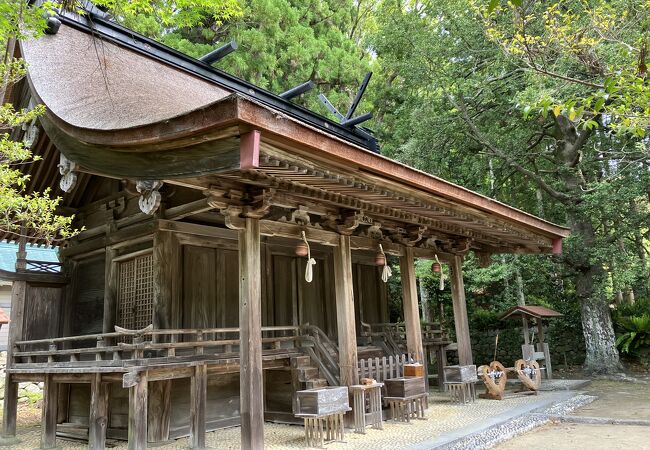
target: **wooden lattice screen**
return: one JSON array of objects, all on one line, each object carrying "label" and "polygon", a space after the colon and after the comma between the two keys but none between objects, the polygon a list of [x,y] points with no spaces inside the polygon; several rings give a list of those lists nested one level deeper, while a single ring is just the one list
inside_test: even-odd
[{"label": "wooden lattice screen", "polygon": [[152,323],[153,315],[153,256],[151,253],[143,255],[118,263],[118,279],[117,302],[118,306],[117,319],[117,325],[129,329],[142,329]]}]

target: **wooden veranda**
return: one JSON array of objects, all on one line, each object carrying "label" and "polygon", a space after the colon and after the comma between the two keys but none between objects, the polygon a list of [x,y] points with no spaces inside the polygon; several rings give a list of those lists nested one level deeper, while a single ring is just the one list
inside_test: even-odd
[{"label": "wooden veranda", "polygon": [[[128,439],[131,449],[189,434],[192,448],[204,448],[206,430],[241,423],[242,448],[263,449],[263,420],[292,418],[293,392],[304,387],[357,384],[365,357],[376,357],[398,371],[394,363],[407,357],[423,362],[425,346],[448,343],[442,330],[421,330],[414,263],[417,258],[438,259],[450,267],[459,363],[472,364],[462,270],[463,256],[470,250],[485,258],[498,253],[558,253],[568,230],[376,154],[376,143],[366,129],[329,120],[291,102],[116,25],[96,9],[82,16],[62,13],[58,30],[36,41],[20,42],[10,49],[29,63],[29,76],[4,94],[18,108],[43,102],[48,112],[28,130],[14,130],[13,138],[33,140],[32,151],[43,159],[30,167],[29,193],[51,185],[63,199],[62,211],[73,214],[83,231],[60,247],[61,268],[29,266],[21,256],[16,272],[2,275],[14,280],[2,434],[4,443],[16,438],[17,383],[29,380],[45,381],[41,448],[54,448],[57,434],[87,438],[91,449],[104,449],[106,438]],[[385,286],[374,260],[380,248],[400,261],[405,344],[391,337]],[[293,251],[304,235],[315,262],[311,284],[303,279],[308,261]],[[103,59],[97,60],[96,44],[102,45]],[[22,239],[21,246],[38,243],[37,239]]]}]

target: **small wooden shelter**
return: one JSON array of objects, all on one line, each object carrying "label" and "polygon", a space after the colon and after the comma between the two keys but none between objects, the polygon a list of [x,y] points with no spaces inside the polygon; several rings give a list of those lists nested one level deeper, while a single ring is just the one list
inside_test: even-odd
[{"label": "small wooden shelter", "polygon": [[[378,355],[423,360],[423,347],[414,266],[415,258],[437,258],[450,265],[459,362],[473,364],[462,274],[463,255],[470,250],[483,254],[560,252],[564,228],[381,156],[370,133],[348,120],[333,121],[293,104],[288,95],[276,95],[127,30],[92,7],[84,16],[65,12],[44,38],[10,45],[10,53],[29,62],[29,76],[4,94],[18,108],[43,103],[48,112],[26,130],[14,130],[14,138],[26,140],[43,160],[29,166],[29,191],[51,187],[63,197],[62,210],[73,214],[83,231],[60,247],[61,270],[19,268],[8,276],[14,280],[2,435],[6,441],[15,437],[17,382],[32,380],[45,381],[41,448],[54,447],[56,433],[88,438],[92,449],[104,448],[106,437],[128,439],[131,449],[189,434],[192,448],[204,448],[206,430],[241,423],[242,448],[262,449],[264,420],[291,420],[293,392],[311,386],[357,384],[361,358]],[[386,288],[374,259],[380,245],[386,253],[400,259],[405,325],[401,342],[384,343],[381,332],[364,336],[364,346],[357,345],[364,324],[389,323]],[[294,254],[304,235],[311,248],[313,282],[304,280],[308,259]]]},{"label": "small wooden shelter", "polygon": [[[541,361],[544,368],[547,379],[552,379],[552,369],[549,346],[545,339],[544,325],[543,320],[547,318],[560,317],[564,314],[542,306],[532,305],[519,305],[511,308],[506,311],[499,316],[499,320],[517,319],[521,319],[524,341],[522,348],[522,352],[524,360],[529,360]],[[535,319],[537,330],[537,342],[535,346],[532,341],[529,330],[529,319]]]}]

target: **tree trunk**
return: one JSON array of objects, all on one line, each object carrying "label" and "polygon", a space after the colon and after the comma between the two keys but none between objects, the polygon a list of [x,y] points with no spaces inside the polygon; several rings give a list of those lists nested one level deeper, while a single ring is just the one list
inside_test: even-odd
[{"label": "tree trunk", "polygon": [[609,308],[607,302],[594,292],[593,279],[593,274],[590,271],[578,274],[577,281],[578,294],[581,298],[581,312],[586,351],[584,367],[585,372],[589,374],[609,374],[621,372],[622,368],[619,359],[619,355],[615,345],[615,337]]},{"label": "tree trunk", "polygon": [[581,305],[581,317],[586,350],[584,370],[587,374],[612,374],[622,372],[622,368],[615,342],[615,334],[613,328],[609,306],[603,289],[598,286],[603,280],[605,274],[603,269],[600,265],[590,263],[590,257],[595,239],[595,234],[592,224],[587,220],[570,220],[572,230],[578,238],[577,243],[582,248],[576,250],[577,260],[572,262],[577,273],[576,278],[576,292]]}]

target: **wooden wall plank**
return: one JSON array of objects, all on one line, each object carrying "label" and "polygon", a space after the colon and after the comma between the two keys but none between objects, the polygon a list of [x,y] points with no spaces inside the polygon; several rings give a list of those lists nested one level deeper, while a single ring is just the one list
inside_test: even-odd
[{"label": "wooden wall plank", "polygon": [[456,336],[458,348],[459,365],[472,365],[473,361],[466,303],[462,266],[463,261],[462,256],[457,255],[450,261],[451,279],[451,286]]},{"label": "wooden wall plank", "polygon": [[169,440],[171,414],[172,380],[162,380],[149,382],[148,395],[148,424],[147,428],[148,442],[155,443]]},{"label": "wooden wall plank", "polygon": [[239,273],[240,285],[239,315],[240,337],[240,367],[241,439],[242,448],[254,450],[262,450],[264,446],[264,435],[263,430],[264,418],[261,331],[261,286],[260,247],[260,228],[259,219],[245,218],[245,228],[239,232]]}]

